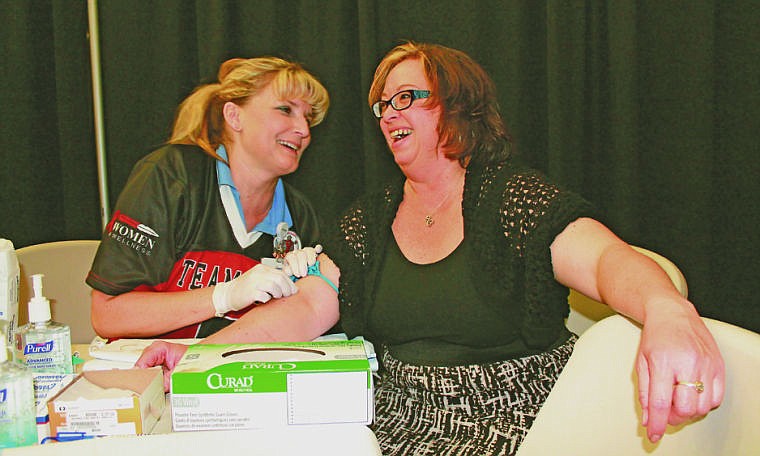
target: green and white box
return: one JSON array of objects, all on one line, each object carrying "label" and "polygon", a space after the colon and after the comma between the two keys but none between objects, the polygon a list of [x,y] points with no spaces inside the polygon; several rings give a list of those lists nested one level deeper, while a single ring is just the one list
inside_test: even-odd
[{"label": "green and white box", "polygon": [[275,426],[339,423],[370,424],[374,417],[374,405],[372,371],[362,341],[339,340],[296,343],[241,344],[221,345],[191,345],[170,376],[173,431],[247,429]]}]

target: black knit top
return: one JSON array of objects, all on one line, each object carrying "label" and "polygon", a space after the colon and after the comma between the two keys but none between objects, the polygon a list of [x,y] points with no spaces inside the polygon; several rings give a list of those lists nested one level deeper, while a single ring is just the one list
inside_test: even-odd
[{"label": "black knit top", "polygon": [[[521,345],[532,351],[541,351],[564,341],[568,334],[563,322],[569,312],[567,301],[568,290],[553,279],[550,245],[558,234],[570,223],[580,217],[592,216],[592,206],[576,194],[562,190],[536,171],[520,166],[510,160],[494,165],[481,167],[471,164],[466,171],[463,199],[464,237],[468,243],[469,283],[478,284],[477,293],[483,303],[500,307],[499,313],[508,316],[503,323],[502,342],[521,339]],[[375,302],[379,277],[390,242],[394,242],[390,228],[403,195],[403,179],[399,178],[384,187],[357,200],[340,218],[335,235],[326,243],[326,251],[340,268],[340,311],[343,330],[351,337],[361,335],[376,344],[387,344],[382,334],[374,334],[368,324],[368,316]]]}]

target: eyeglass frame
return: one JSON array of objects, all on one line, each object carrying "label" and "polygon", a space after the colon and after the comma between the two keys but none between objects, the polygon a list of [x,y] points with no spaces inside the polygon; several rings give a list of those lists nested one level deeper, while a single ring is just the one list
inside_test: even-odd
[{"label": "eyeglass frame", "polygon": [[[396,111],[402,111],[407,109],[412,106],[412,105],[415,100],[428,98],[431,94],[431,90],[412,89],[408,89],[397,92],[387,100],[379,100],[372,104],[371,108],[374,116],[378,119],[381,119],[388,106],[392,107]],[[400,108],[396,106],[394,101],[400,94],[410,94],[411,98],[408,105]],[[381,104],[385,104],[385,109],[381,109]]]}]

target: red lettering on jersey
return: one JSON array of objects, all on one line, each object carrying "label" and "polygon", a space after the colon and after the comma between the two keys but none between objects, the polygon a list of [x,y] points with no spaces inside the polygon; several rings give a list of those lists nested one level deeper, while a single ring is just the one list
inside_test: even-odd
[{"label": "red lettering on jersey", "polygon": [[260,262],[244,255],[215,251],[203,251],[201,252],[189,252],[176,262],[174,268],[167,281],[162,286],[162,291],[190,290],[212,286],[219,282],[232,280]]},{"label": "red lettering on jersey", "polygon": [[[196,251],[186,253],[182,258],[176,261],[173,269],[167,281],[154,287],[140,286],[135,289],[166,292],[171,291],[185,291],[213,286],[220,282],[225,282],[237,277],[260,262],[241,254],[219,251]],[[196,338],[201,323],[184,327],[157,337],[160,338]],[[229,312],[224,316],[228,319],[237,320],[254,306],[250,306],[242,310]]]}]

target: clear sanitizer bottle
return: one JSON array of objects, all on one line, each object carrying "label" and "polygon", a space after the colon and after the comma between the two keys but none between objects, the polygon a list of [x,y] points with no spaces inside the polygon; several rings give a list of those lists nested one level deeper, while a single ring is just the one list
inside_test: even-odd
[{"label": "clear sanitizer bottle", "polygon": [[29,323],[21,327],[16,331],[14,357],[16,361],[25,365],[32,373],[34,380],[34,388],[36,405],[46,402],[48,393],[66,379],[70,379],[73,370],[70,326],[51,320],[50,301],[42,293],[42,274],[32,275],[34,296],[30,299],[28,307]]},{"label": "clear sanitizer bottle", "polygon": [[31,445],[37,442],[38,432],[36,424],[35,402],[32,373],[25,367],[9,360],[5,334],[0,333],[0,449]]}]

